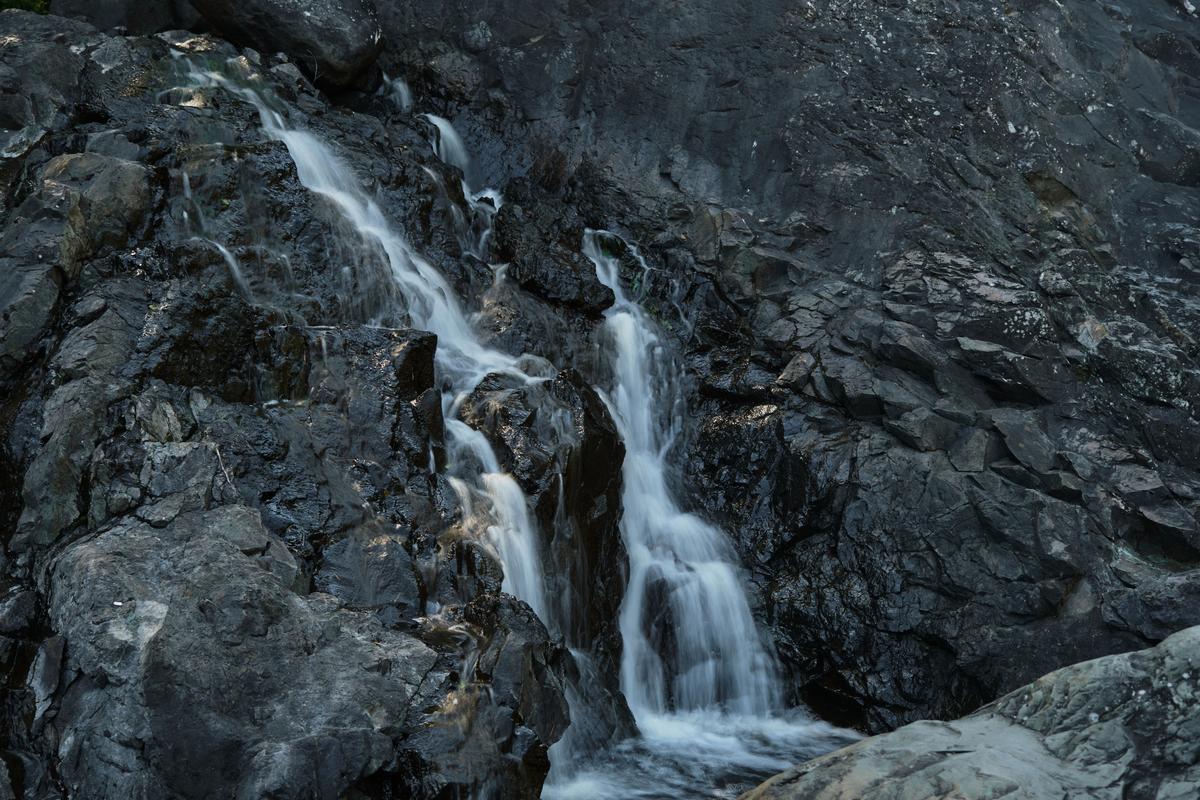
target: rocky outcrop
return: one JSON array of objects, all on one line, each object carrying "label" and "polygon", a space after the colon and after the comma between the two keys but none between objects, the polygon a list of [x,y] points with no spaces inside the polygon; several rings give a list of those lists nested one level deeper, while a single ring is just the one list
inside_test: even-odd
[{"label": "rocky outcrop", "polygon": [[[566,200],[593,227],[612,227],[639,243],[651,271],[630,262],[627,277],[684,347],[695,384],[691,437],[679,450],[694,504],[733,535],[756,586],[759,618],[769,625],[798,700],[847,724],[878,732],[921,717],[954,717],[1067,663],[1149,645],[1200,618],[1165,586],[1190,587],[1197,572],[1200,422],[1193,400],[1200,382],[1194,331],[1200,314],[1195,278],[1200,252],[1190,226],[1200,208],[1188,147],[1197,128],[1195,13],[1169,0],[1144,0],[1122,7],[1083,2],[998,8],[982,3],[766,3],[730,23],[726,6],[708,2],[588,11],[511,1],[444,12],[441,4],[381,3],[386,68],[446,102],[448,115],[499,175],[527,171],[537,191]],[[546,330],[534,308],[504,330]]]},{"label": "rocky outcrop", "polygon": [[1200,627],[1174,634],[1153,649],[1088,661],[1052,673],[955,722],[918,722],[795,767],[742,796],[742,800],[882,800],[910,797],[1007,797],[1034,800],[1068,797],[1110,798],[1189,797],[1200,793],[1200,759],[1197,752],[1197,719],[1192,709],[1200,680]]},{"label": "rocky outcrop", "polygon": [[613,292],[597,280],[594,266],[579,250],[584,228],[580,215],[570,205],[558,199],[542,196],[525,181],[510,182],[506,189],[506,201],[495,217],[491,252],[508,266],[507,275],[516,283],[544,301],[596,317],[613,303]]},{"label": "rocky outcrop", "polygon": [[382,46],[382,37],[372,0],[193,0],[193,4],[211,26],[233,42],[267,52],[283,52],[301,66],[318,84],[332,88],[344,87],[352,82],[373,63]]},{"label": "rocky outcrop", "polygon": [[[395,758],[394,737],[404,729],[438,657],[413,637],[386,629],[371,613],[340,610],[331,596],[295,593],[299,568],[281,541],[263,527],[257,511],[233,504],[210,512],[185,512],[162,526],[152,514],[150,523],[128,517],[66,553],[54,566],[49,621],[58,634],[39,653],[47,683],[38,685],[34,726],[47,725],[46,735],[60,742],[58,778],[74,793],[134,797],[155,794],[163,785],[186,797],[328,796],[373,774]],[[165,444],[159,457],[172,480],[210,487],[224,482],[214,445],[201,443]],[[50,664],[56,643],[61,663]],[[194,467],[199,475],[179,474]]]},{"label": "rocky outcrop", "polygon": [[460,417],[489,437],[504,470],[514,475],[530,500],[539,526],[550,538],[544,543],[550,595],[556,598],[559,619],[574,621],[578,628],[564,632],[571,646],[598,649],[607,667],[614,669],[619,662],[620,640],[615,627],[623,591],[625,554],[617,527],[620,513],[621,465],[625,452],[611,414],[593,388],[574,370],[568,368],[546,383],[508,387],[501,377],[485,379],[466,400]]},{"label": "rocky outcrop", "polygon": [[[320,198],[304,190],[286,147],[264,137],[258,112],[231,87],[244,80],[289,100],[326,139],[352,141],[344,156],[387,182],[379,197],[398,218],[420,219],[435,206],[437,161],[424,145],[422,124],[407,117],[374,144],[346,129],[383,128],[377,118],[331,109],[292,62],[241,52],[220,40],[184,33],[145,38],[110,35],[68,20],[6,10],[0,56],[23,95],[4,94],[14,116],[0,168],[5,177],[0,332],[0,510],[5,552],[0,600],[6,778],[26,797],[441,797],[494,785],[503,798],[537,798],[549,767],[548,750],[571,722],[564,698],[579,675],[567,651],[523,603],[500,593],[501,568],[485,549],[458,534],[458,507],[445,478],[441,394],[435,373],[436,336],[407,328],[382,265],[345,238]],[[201,74],[199,65],[221,71],[228,89]],[[434,241],[429,258],[447,257]]]}]

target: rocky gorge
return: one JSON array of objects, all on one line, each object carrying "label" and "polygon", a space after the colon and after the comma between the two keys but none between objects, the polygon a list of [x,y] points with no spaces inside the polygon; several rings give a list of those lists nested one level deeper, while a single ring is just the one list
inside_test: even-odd
[{"label": "rocky gorge", "polygon": [[1183,0],[1021,2],[829,0],[756,4],[379,0],[49,1],[46,12],[0,11],[0,572],[0,661],[4,666],[0,798],[607,798],[1194,797],[1200,790],[1196,695],[1200,621],[1200,18]]}]

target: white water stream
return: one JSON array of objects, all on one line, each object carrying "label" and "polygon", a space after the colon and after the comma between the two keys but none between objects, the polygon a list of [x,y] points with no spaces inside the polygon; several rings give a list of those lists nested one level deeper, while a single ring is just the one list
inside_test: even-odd
[{"label": "white water stream", "polygon": [[[782,705],[773,660],[764,647],[752,617],[732,548],[723,533],[696,515],[680,509],[669,486],[671,449],[681,425],[678,366],[646,312],[627,296],[621,284],[618,260],[602,251],[600,233],[588,231],[583,252],[595,263],[599,280],[614,291],[615,303],[605,314],[607,334],[611,344],[614,378],[607,398],[625,444],[622,532],[629,557],[630,575],[620,619],[623,647],[621,687],[639,724],[671,711],[690,712],[716,709],[742,715],[764,715]],[[650,607],[651,595],[665,606]],[[663,647],[667,636],[673,646]]]},{"label": "white water stream", "polygon": [[[550,752],[556,762],[543,796],[587,800],[612,797],[711,797],[721,783],[741,787],[806,755],[832,748],[834,729],[801,716],[783,718],[774,664],[754,625],[732,549],[721,531],[679,506],[671,490],[670,450],[680,425],[680,375],[669,348],[652,321],[622,287],[617,260],[603,252],[600,234],[588,233],[583,249],[596,265],[598,278],[615,291],[616,303],[606,314],[605,325],[613,376],[605,396],[626,446],[622,533],[629,556],[630,576],[620,620],[623,648],[620,685],[643,735],[601,754],[573,752],[569,736]],[[521,487],[501,467],[487,438],[456,418],[463,399],[487,374],[500,373],[525,382],[544,380],[554,369],[539,357],[509,355],[481,343],[446,279],[402,238],[352,172],[324,141],[290,125],[263,95],[215,72],[192,73],[196,85],[222,86],[257,107],[265,135],[286,145],[304,187],[325,199],[366,248],[382,257],[411,326],[437,334],[438,371],[449,387],[443,398],[450,459],[448,470],[467,519],[480,510],[486,519],[486,540],[504,566],[504,590],[528,602],[552,633],[562,629],[548,602],[537,530]],[[464,146],[449,121],[427,114],[437,131],[435,153],[467,175],[471,165]],[[501,199],[488,189],[472,195],[464,180],[464,192],[473,205],[487,204],[493,214]],[[576,697],[571,715],[583,727],[591,715]],[[475,241],[482,254],[487,230]]]},{"label": "white water stream", "polygon": [[[621,688],[642,736],[576,766],[565,780],[554,780],[542,796],[559,800],[594,800],[598,798],[665,798],[731,796],[721,792],[722,786],[739,787],[845,742],[845,733],[796,711],[784,712],[775,662],[754,623],[735,554],[724,533],[698,516],[681,509],[672,490],[672,451],[685,415],[680,368],[658,326],[622,285],[619,259],[605,251],[605,232],[587,231],[582,250],[596,266],[598,279],[614,291],[615,303],[604,313],[611,378],[605,398],[625,444],[621,531],[629,559],[629,576],[619,620],[622,639]],[[650,270],[634,248],[625,245],[645,275]]]},{"label": "white water stream", "polygon": [[[531,523],[523,493],[515,480],[501,469],[491,446],[483,435],[454,418],[461,400],[488,374],[501,373],[526,381],[539,379],[529,371],[543,371],[546,365],[537,358],[517,358],[483,345],[476,335],[446,279],[394,230],[376,202],[365,192],[356,176],[325,142],[308,132],[290,126],[258,91],[239,85],[217,72],[205,71],[191,75],[197,83],[221,86],[251,103],[257,108],[266,135],[285,144],[296,166],[299,179],[307,189],[325,198],[368,248],[377,248],[387,265],[412,327],[438,335],[437,361],[442,377],[450,383],[443,402],[452,459],[451,470],[473,459],[480,471],[473,475],[458,475],[457,488],[465,504],[475,497],[489,505],[488,543],[494,548],[504,567],[503,590],[526,601],[541,614],[547,607],[537,547],[537,534]],[[443,151],[461,160],[465,152],[456,136],[439,141],[458,143]]]}]

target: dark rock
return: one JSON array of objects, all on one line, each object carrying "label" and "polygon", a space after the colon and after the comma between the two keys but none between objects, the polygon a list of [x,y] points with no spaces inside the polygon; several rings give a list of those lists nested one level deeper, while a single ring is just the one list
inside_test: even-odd
[{"label": "dark rock", "polygon": [[595,266],[579,252],[583,232],[582,226],[573,228],[563,217],[565,209],[545,203],[532,205],[528,211],[516,202],[509,202],[502,206],[494,219],[493,250],[499,260],[509,262],[508,275],[521,286],[549,302],[577,309],[589,315],[597,315],[613,304],[613,292],[597,280]]},{"label": "dark rock", "polygon": [[1052,442],[1038,429],[1036,416],[1018,411],[1006,409],[1000,409],[990,413],[992,421],[1003,436],[1006,446],[1016,459],[1035,472],[1042,473],[1048,472],[1055,464],[1056,451]]},{"label": "dark rock", "polygon": [[399,539],[378,537],[367,541],[351,538],[344,539],[324,549],[321,567],[315,577],[315,587],[336,597],[349,607],[381,611],[394,621],[413,619],[423,611],[418,580],[411,557]]},{"label": "dark rock", "polygon": [[[251,752],[249,793],[434,797],[495,787],[505,800],[537,793],[567,693],[597,686],[607,735],[630,729],[614,684],[623,557],[618,537],[621,445],[598,395],[597,317],[613,302],[578,249],[584,229],[607,228],[625,280],[688,369],[672,458],[681,503],[727,530],[746,569],[755,613],[778,650],[792,701],[875,732],[927,717],[954,717],[1069,661],[1139,648],[1193,622],[1191,577],[1200,563],[1200,460],[1195,143],[1195,18],[1184,3],[936,4],[758,4],[729,26],[727,3],[649,4],[643,9],[516,1],[453,5],[384,1],[382,67],[412,84],[418,108],[453,119],[475,157],[470,181],[504,189],[487,266],[449,220],[469,213],[454,170],[433,157],[427,124],[370,87],[376,39],[350,22],[307,28],[300,13],[240,31],[261,53],[192,34],[114,37],[81,23],[7,10],[0,53],[0,201],[3,205],[0,497],[6,591],[35,593],[35,613],[5,638],[4,738],[25,796],[43,796],[86,767],[85,795],[224,790],[235,755]],[[528,386],[491,378],[462,403],[532,499],[554,596],[572,623],[549,631],[500,591],[502,570],[462,518],[446,475],[433,341],[415,332],[379,249],[346,231],[329,199],[304,189],[285,144],[263,136],[258,111],[230,88],[193,85],[188,59],[270,94],[292,123],[331,143],[395,227],[447,277],[491,345],[546,358],[559,378]],[[163,617],[147,675],[98,627],[40,611],[85,592],[64,569],[98,546],[97,586],[164,562],[151,597],[190,589],[173,534],[196,536],[229,577],[198,567],[209,616]],[[355,660],[376,636],[406,661],[429,666],[414,693],[376,686],[399,668],[373,662],[364,683],[396,701],[378,738],[356,714],[371,700],[328,671],[321,642],[345,643]],[[187,720],[213,755],[196,754],[163,728],[112,745],[103,730],[145,730],[162,707]],[[175,675],[193,654],[220,676],[240,647],[259,671],[234,688]],[[226,542],[196,531],[234,509],[259,519]],[[101,749],[61,768],[61,746],[74,731]],[[264,745],[244,707],[261,708],[279,747]],[[85,678],[58,673],[76,657],[104,661]],[[298,70],[345,89],[332,106]],[[346,717],[352,736],[298,738],[300,728],[331,732]],[[290,631],[270,665],[255,644]],[[223,4],[222,25],[264,6]],[[101,686],[110,659],[132,683]],[[201,624],[212,640],[170,650]],[[672,620],[651,619],[669,648]],[[553,637],[588,655],[573,664]],[[207,690],[238,713],[206,703]],[[307,680],[336,687],[326,699]]]},{"label": "dark rock", "polygon": [[957,440],[960,432],[960,426],[952,421],[945,418],[930,409],[922,407],[905,413],[897,420],[886,420],[883,426],[909,446],[921,451],[945,451]]},{"label": "dark rock", "polygon": [[34,352],[34,346],[51,320],[61,290],[77,279],[83,261],[106,247],[121,247],[141,223],[150,203],[146,168],[141,164],[89,153],[58,156],[46,164],[38,182],[38,189],[10,214],[0,240],[0,261],[6,272],[0,292],[0,363],[21,362]]},{"label": "dark rock", "polygon": [[549,764],[547,745],[557,739],[570,721],[563,695],[571,668],[569,655],[560,644],[550,642],[545,628],[528,606],[508,596],[479,597],[464,608],[462,624],[474,630],[472,651],[467,661],[455,665],[448,705],[427,715],[427,723],[417,728],[405,743],[408,750],[420,754],[426,763],[418,769],[420,797],[449,796],[491,782],[504,798],[538,798]]},{"label": "dark rock", "polygon": [[194,0],[193,4],[211,25],[237,43],[268,52],[282,51],[293,59],[319,83],[334,88],[347,86],[373,63],[382,46],[382,37],[372,0],[320,0],[316,2],[298,2],[294,0],[254,0],[250,2],[231,2],[227,0]]},{"label": "dark rock", "polygon": [[49,11],[53,15],[83,19],[103,30],[121,28],[132,34],[146,35],[169,30],[198,30],[202,28],[202,21],[199,14],[188,0],[90,0],[50,0]]},{"label": "dark rock", "polygon": [[[1200,120],[1170,97],[1194,94],[1187,14],[1162,3],[1140,3],[1126,13],[1080,4],[999,16],[980,6],[965,28],[933,7],[760,9],[735,32],[710,24],[718,9],[702,3],[682,16],[657,4],[629,24],[598,13],[585,24],[560,9],[553,28],[515,0],[499,8],[462,9],[449,31],[439,6],[383,15],[386,28],[412,34],[387,54],[435,93],[442,92],[441,54],[451,52],[497,74],[516,111],[496,122],[495,94],[452,97],[476,142],[553,139],[565,172],[599,160],[625,193],[590,201],[588,223],[629,229],[654,269],[673,272],[648,293],[677,329],[702,398],[689,439],[679,449],[695,505],[733,534],[798,695],[858,708],[848,718],[877,731],[923,715],[954,716],[1069,660],[1129,649],[1188,621],[1186,603],[1152,593],[1154,609],[1120,622],[1108,605],[1144,582],[1195,569],[1197,508],[1196,327],[1200,312],[1193,287],[1200,249],[1183,231],[1199,200],[1188,178],[1189,136]],[[909,79],[932,71],[971,88],[913,96]],[[1046,100],[1035,74],[1062,76],[1072,107]],[[1132,466],[1158,476],[1166,488],[1125,484]],[[797,77],[785,90],[762,88],[780,73]],[[485,50],[455,32],[487,30]],[[1139,65],[1136,80],[1119,68],[1121,52]],[[1137,103],[1093,98],[1132,96],[1153,85]],[[776,406],[770,425],[757,409]]]},{"label": "dark rock", "polygon": [[617,526],[620,512],[621,466],[625,451],[607,407],[576,370],[564,370],[549,383],[509,389],[493,387],[486,381],[467,399],[460,416],[490,437],[503,467],[516,477],[531,500],[540,529],[548,536],[544,546],[551,597],[555,599],[559,619],[575,620],[576,628],[564,632],[568,642],[577,648],[595,648],[609,669],[619,662],[620,641],[615,627],[624,584],[624,552]]},{"label": "dark rock", "polygon": [[277,571],[266,571],[257,556],[244,550],[248,538],[286,552],[261,526],[256,511],[231,505],[215,512],[185,513],[161,529],[129,519],[71,551],[55,565],[51,620],[70,644],[63,682],[71,687],[54,702],[53,727],[72,743],[60,773],[67,786],[91,786],[104,793],[135,795],[157,785],[175,786],[184,797],[288,795],[336,795],[394,758],[392,736],[402,725],[436,655],[422,644],[336,606],[322,595],[298,596],[289,589],[296,567],[288,556]]},{"label": "dark rock", "polygon": [[1106,600],[1103,613],[1109,623],[1127,629],[1150,641],[1162,640],[1178,630],[1200,624],[1200,573],[1194,570],[1186,573],[1150,577],[1132,588],[1116,591]]},{"label": "dark rock", "polygon": [[803,388],[816,365],[816,359],[809,353],[799,353],[787,364],[776,380],[779,383],[792,389],[797,390]]},{"label": "dark rock", "polygon": [[7,31],[21,36],[22,47],[6,47],[0,56],[4,122],[0,136],[0,181],[6,211],[11,208],[14,199],[12,189],[21,174],[21,159],[38,145],[48,131],[61,128],[75,117],[83,100],[82,70],[85,62],[84,55],[71,50],[71,43],[96,43],[101,40],[98,32],[86,23],[49,17],[13,9],[1,10],[0,25]]},{"label": "dark rock", "polygon": [[[235,93],[201,85],[181,71],[189,55],[253,72],[261,85],[347,130],[322,137],[348,142],[346,158],[381,180],[381,200],[397,218],[424,219],[433,195],[421,133],[404,127],[386,135],[377,119],[330,109],[294,69],[203,36],[119,37],[62,19],[4,11],[5,32],[22,43],[1,56],[10,67],[41,56],[45,69],[14,73],[3,94],[22,130],[5,151],[3,288],[5,357],[0,364],[0,486],[4,582],[0,613],[5,752],[22,797],[69,793],[102,796],[411,796],[497,784],[514,800],[536,797],[549,765],[545,754],[566,726],[564,693],[575,672],[569,656],[517,600],[499,597],[499,567],[483,548],[456,538],[458,510],[445,477],[440,393],[435,385],[436,337],[408,329],[385,264],[345,237],[321,199],[302,188],[286,146],[263,140],[258,112]],[[454,710],[464,663],[487,655],[471,676],[470,715],[490,721],[470,737],[420,740],[418,732],[459,726]],[[615,531],[617,503],[599,511],[580,500],[580,523]],[[472,601],[499,609],[466,624],[462,609]],[[453,775],[442,766],[460,754],[470,765]],[[591,394],[588,426],[605,411]],[[429,258],[447,258],[439,238]],[[30,105],[11,96],[26,87]]]},{"label": "dark rock", "polygon": [[37,597],[34,592],[27,590],[18,590],[10,593],[0,601],[0,633],[8,635],[28,630],[33,624],[37,611]]}]

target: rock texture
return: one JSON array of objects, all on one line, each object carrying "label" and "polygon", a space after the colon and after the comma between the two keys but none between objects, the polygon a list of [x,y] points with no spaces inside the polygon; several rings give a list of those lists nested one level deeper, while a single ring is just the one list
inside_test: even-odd
[{"label": "rock texture", "polygon": [[126,32],[136,34],[150,34],[170,30],[198,30],[203,28],[203,19],[189,0],[50,0],[48,7],[51,14],[85,20],[102,30],[124,28]]},{"label": "rock texture", "polygon": [[[196,3],[233,44],[193,31],[131,37],[60,17],[0,12],[0,636],[4,770],[25,796],[446,797],[493,790],[503,799],[537,797],[573,691],[603,696],[602,739],[629,731],[628,711],[613,690],[624,557],[618,537],[621,445],[595,386],[608,379],[596,335],[611,298],[578,251],[585,229],[606,228],[624,236],[623,275],[686,362],[688,409],[673,455],[688,504],[730,533],[744,562],[756,612],[784,667],[791,701],[873,733],[924,718],[952,719],[1071,662],[1144,648],[1200,621],[1199,237],[1200,47],[1189,2],[766,1],[736,12],[718,2],[615,4],[390,1],[314,2]],[[491,345],[538,358],[552,377],[534,391],[491,377],[461,403],[532,498],[556,598],[577,623],[553,637],[522,603],[501,593],[501,567],[472,537],[448,483],[435,338],[411,328],[385,268],[299,180],[286,146],[267,137],[239,85],[263,89],[295,123],[334,145],[396,226],[452,283]],[[983,715],[1020,757],[1035,739],[1057,749],[1042,774],[1050,787],[1079,775],[1070,740],[1111,746],[1056,700],[1028,727],[1006,703]],[[55,8],[141,33],[195,22],[151,18],[135,0],[79,6],[63,0]],[[1185,748],[1190,722],[1149,677],[1130,678],[1156,702],[1143,730]],[[475,159],[465,170],[434,157],[439,134],[424,113],[452,119]],[[1181,778],[1184,750],[1161,753],[1165,767],[1120,749],[1147,788]],[[501,208],[472,207],[463,180],[501,190]],[[397,83],[374,92],[375,60],[417,96],[415,111]],[[1144,676],[1157,656],[1126,656],[1103,663]],[[566,647],[586,649],[595,669],[581,673]],[[1179,654],[1195,644],[1189,633],[1157,652]],[[926,722],[925,732],[946,741],[961,734]],[[188,736],[163,733],[182,716]],[[968,758],[953,780],[976,774]]]},{"label": "rock texture", "polygon": [[878,800],[918,797],[1014,798],[1038,800],[1067,797],[1112,798],[1189,798],[1200,792],[1199,720],[1192,710],[1200,681],[1200,627],[1174,634],[1153,649],[1097,659],[1055,671],[954,723],[918,722],[814,760],[783,773],[742,796],[741,800]]},{"label": "rock texture", "polygon": [[270,52],[283,52],[298,63],[318,84],[334,88],[348,85],[373,63],[382,46],[382,36],[371,0],[213,0],[193,0],[193,5],[213,27],[232,41]]},{"label": "rock texture", "polygon": [[[1200,620],[1189,597],[1200,567],[1197,514],[1200,485],[1197,346],[1200,189],[1191,175],[1200,113],[1195,11],[1172,0],[1107,3],[848,2],[760,3],[735,17],[724,3],[590,8],[509,1],[444,11],[441,3],[381,3],[386,70],[406,74],[418,93],[437,96],[497,182],[512,172],[578,211],[589,225],[616,229],[641,245],[650,273],[630,258],[628,277],[678,334],[694,381],[692,436],[678,448],[695,504],[735,536],[798,699],[847,724],[878,732],[921,717],[955,717],[1058,666],[1153,643]],[[572,283],[552,286],[522,265],[524,283],[563,310],[582,295]],[[505,329],[546,327],[533,310]]]},{"label": "rock texture", "polygon": [[[231,88],[217,88],[200,73],[210,68],[292,103],[297,121],[349,145],[344,151],[398,219],[422,220],[435,213],[439,169],[416,118],[405,116],[387,130],[376,117],[333,110],[291,62],[244,54],[220,40],[181,32],[147,39],[105,34],[83,23],[10,10],[0,14],[9,124],[5,128],[0,337],[0,513],[5,551],[0,599],[5,774],[0,789],[26,797],[446,797],[492,787],[499,798],[537,798],[549,766],[547,751],[570,723],[565,696],[580,679],[568,652],[522,602],[500,593],[501,567],[478,542],[462,535],[457,501],[445,478],[441,395],[435,372],[436,336],[407,328],[381,264],[352,247],[321,199],[303,189],[285,146],[264,137],[257,111]],[[567,377],[558,393],[578,416],[583,455],[618,450],[606,412],[589,387]],[[614,472],[568,479],[566,491],[599,499],[580,506],[579,533],[602,538],[615,527]],[[445,259],[455,236],[425,223],[430,259]]]}]

